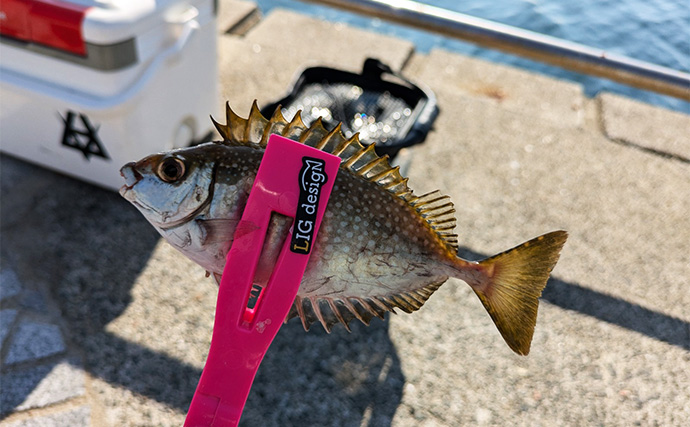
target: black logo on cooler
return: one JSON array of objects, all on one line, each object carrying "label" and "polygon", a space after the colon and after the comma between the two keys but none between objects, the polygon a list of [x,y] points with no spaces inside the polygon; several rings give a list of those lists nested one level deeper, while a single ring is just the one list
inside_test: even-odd
[{"label": "black logo on cooler", "polygon": [[299,185],[300,191],[298,204],[290,247],[291,252],[303,254],[309,254],[313,243],[318,205],[321,195],[322,186],[326,183],[328,178],[324,169],[325,161],[321,159],[309,157],[302,157],[303,164],[299,176]]},{"label": "black logo on cooler", "polygon": [[94,156],[101,157],[105,159],[110,159],[102,144],[97,134],[98,128],[94,127],[86,115],[80,113],[78,116],[81,121],[81,128],[77,127],[76,120],[77,114],[69,110],[63,121],[65,125],[62,140],[62,145],[79,151],[83,154],[86,160],[90,160],[90,156]]}]

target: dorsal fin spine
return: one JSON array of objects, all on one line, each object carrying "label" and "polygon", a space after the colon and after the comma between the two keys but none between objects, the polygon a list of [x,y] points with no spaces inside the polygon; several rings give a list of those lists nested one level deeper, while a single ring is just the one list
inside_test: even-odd
[{"label": "dorsal fin spine", "polygon": [[282,136],[294,140],[299,140],[300,136],[308,129],[304,123],[301,118],[301,109],[295,115],[292,120],[285,128],[283,131]]},{"label": "dorsal fin spine", "polygon": [[331,139],[341,134],[341,123],[338,123],[335,128],[328,133],[321,141],[314,146],[314,148],[316,148],[320,150],[323,150]]},{"label": "dorsal fin spine", "polygon": [[437,206],[433,206],[425,205],[425,207],[417,210],[420,214],[425,215],[428,213],[436,211],[442,209],[451,208],[454,206],[452,202],[449,202],[442,205]]},{"label": "dorsal fin spine", "polygon": [[441,195],[440,191],[436,190],[417,197],[413,203],[414,206],[425,204],[433,203],[437,201],[446,197],[446,196]]},{"label": "dorsal fin spine", "polygon": [[388,176],[394,174],[399,171],[400,167],[396,165],[395,167],[391,168],[380,173],[370,178],[373,181],[379,182],[379,181]]},{"label": "dorsal fin spine", "polygon": [[377,156],[374,150],[374,145],[362,146],[357,133],[348,139],[342,133],[340,124],[330,131],[325,128],[320,117],[308,127],[304,124],[299,111],[288,124],[282,113],[282,108],[277,108],[269,121],[262,115],[255,100],[248,119],[243,119],[236,115],[226,102],[226,125],[212,121],[225,141],[264,148],[271,133],[277,133],[306,144],[342,157],[341,167],[375,184],[392,195],[405,201],[421,216],[442,241],[452,248],[457,248],[457,236],[451,231],[455,228],[456,221],[453,215],[455,211],[448,197],[443,195],[437,190],[418,196],[414,195],[407,185],[408,179],[401,176],[398,166],[391,167],[387,158]]},{"label": "dorsal fin spine", "polygon": [[212,116],[211,118],[212,122],[214,126],[218,132],[224,140],[231,140],[228,127],[226,125],[222,125],[216,121]]},{"label": "dorsal fin spine", "polygon": [[364,175],[378,165],[382,163],[388,163],[389,159],[389,155],[385,155],[382,157],[377,158],[362,166],[361,168],[357,169],[357,173],[361,175]]},{"label": "dorsal fin spine", "polygon": [[333,150],[332,154],[338,156],[340,156],[351,144],[358,143],[358,137],[356,133],[354,136],[344,141]]},{"label": "dorsal fin spine", "polygon": [[351,168],[357,161],[368,154],[370,154],[374,153],[374,144],[370,144],[372,145],[369,145],[352,156],[344,162],[344,166],[347,168]]},{"label": "dorsal fin spine", "polygon": [[449,214],[451,214],[455,213],[455,209],[451,207],[451,208],[441,212],[434,213],[433,215],[429,215],[425,217],[428,220],[434,220],[435,218],[439,218]]},{"label": "dorsal fin spine", "polygon": [[412,205],[418,209],[426,209],[428,208],[433,209],[434,206],[437,206],[438,203],[451,200],[448,196],[443,196],[424,202],[420,203],[417,199]]},{"label": "dorsal fin spine", "polygon": [[[407,187],[408,178],[403,178],[402,181],[398,182],[393,182],[388,184],[384,186],[384,189],[390,190],[396,187],[396,186],[400,186]],[[397,192],[401,190],[399,190],[395,190],[391,192]]]},{"label": "dorsal fin spine", "polygon": [[302,136],[299,141],[305,144],[313,147],[323,139],[328,133],[322,123],[322,119],[319,117],[314,121],[306,132]]},{"label": "dorsal fin spine", "polygon": [[245,141],[264,147],[266,146],[261,144],[264,131],[269,122],[261,113],[258,107],[257,101],[255,100],[252,105],[249,117],[244,134]]},{"label": "dorsal fin spine", "polygon": [[247,121],[234,113],[227,101],[225,110],[226,120],[226,124],[221,124],[217,122],[211,117],[213,123],[224,141],[229,141],[241,143],[244,133]]},{"label": "dorsal fin spine", "polygon": [[266,146],[269,138],[271,134],[282,134],[283,130],[288,124],[287,120],[283,116],[281,112],[282,108],[279,104],[275,109],[271,118],[266,126],[262,135],[261,146]]}]

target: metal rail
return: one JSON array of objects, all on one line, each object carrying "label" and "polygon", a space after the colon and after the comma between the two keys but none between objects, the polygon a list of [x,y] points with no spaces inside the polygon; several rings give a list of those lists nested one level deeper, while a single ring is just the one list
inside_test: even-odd
[{"label": "metal rail", "polygon": [[302,0],[332,6],[366,15],[396,22],[468,41],[581,73],[605,78],[634,87],[659,93],[690,101],[690,74],[576,43],[459,13],[409,0]]}]

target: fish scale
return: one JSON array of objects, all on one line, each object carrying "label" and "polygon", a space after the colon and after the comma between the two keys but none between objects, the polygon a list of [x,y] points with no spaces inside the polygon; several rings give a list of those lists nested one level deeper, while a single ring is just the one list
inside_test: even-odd
[{"label": "fish scale", "polygon": [[[383,303],[385,311],[391,311],[397,307],[409,313],[419,308],[426,298],[422,296],[408,296],[415,291],[446,280],[452,255],[431,228],[423,226],[424,220],[412,210],[408,204],[401,200],[391,202],[389,194],[376,187],[370,188],[372,183],[344,173],[337,178],[312,256],[314,260],[308,265],[298,296],[309,303],[304,305],[303,311],[318,310],[313,316],[300,316],[308,329],[309,324],[305,319],[317,318],[329,330],[334,323],[344,323],[356,317],[345,301],[362,305],[356,298],[364,299],[368,303],[364,308],[373,305],[381,308],[377,301]],[[359,316],[366,316],[366,312],[360,309]],[[323,279],[337,277],[337,281]],[[334,305],[345,309],[334,309]]]},{"label": "fish scale", "polygon": [[[226,106],[226,125],[212,120],[224,140],[150,156],[124,166],[121,171],[126,183],[120,193],[137,207],[166,240],[219,279],[239,222],[269,137],[275,133],[341,157],[342,161],[310,259],[288,318],[300,317],[305,330],[318,321],[328,332],[336,324],[347,326],[354,318],[367,324],[375,317],[384,318],[385,313],[399,309],[408,313],[418,310],[449,277],[461,279],[472,287],[510,347],[519,354],[528,354],[536,320],[538,300],[568,235],[563,231],[551,232],[483,261],[471,262],[457,256],[458,239],[455,233],[455,210],[449,197],[436,191],[420,196],[414,195],[398,168],[390,166],[387,156],[379,157],[371,146],[363,146],[356,135],[347,139],[338,126],[328,131],[318,119],[307,128],[298,114],[288,123],[278,108],[270,119],[263,117],[254,101],[248,119],[241,118]],[[255,279],[261,287],[270,275],[269,268],[291,226],[291,218],[273,215],[262,253],[265,263],[260,262]]]}]

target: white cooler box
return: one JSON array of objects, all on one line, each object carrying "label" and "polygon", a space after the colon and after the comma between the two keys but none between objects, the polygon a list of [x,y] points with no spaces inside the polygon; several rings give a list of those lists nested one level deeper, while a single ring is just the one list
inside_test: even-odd
[{"label": "white cooler box", "polygon": [[9,154],[111,189],[117,189],[123,184],[118,170],[123,164],[151,153],[187,145],[212,131],[209,115],[219,112],[214,0],[69,0],[1,0],[0,5],[0,149]]}]

